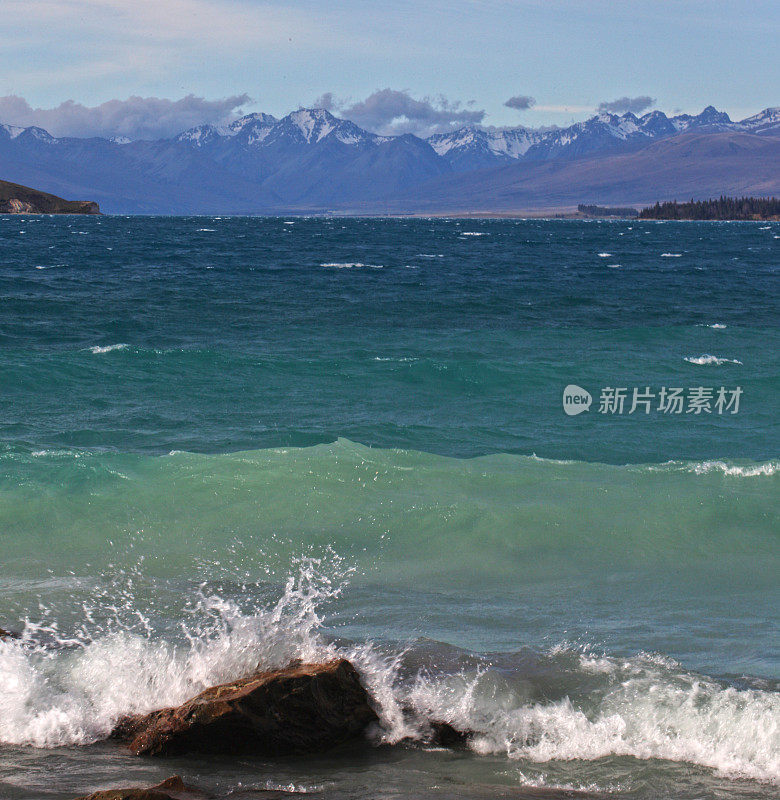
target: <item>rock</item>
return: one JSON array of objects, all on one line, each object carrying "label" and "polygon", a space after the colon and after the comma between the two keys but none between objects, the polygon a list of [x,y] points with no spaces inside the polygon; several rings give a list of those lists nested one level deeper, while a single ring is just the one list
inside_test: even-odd
[{"label": "rock", "polygon": [[449,748],[460,747],[466,745],[473,732],[458,730],[447,722],[431,721],[430,725],[432,732],[430,743],[437,746]]},{"label": "rock", "polygon": [[0,641],[7,639],[16,639],[20,638],[20,634],[0,628]]},{"label": "rock", "polygon": [[154,786],[146,788],[130,788],[99,791],[86,796],[76,798],[76,800],[206,800],[206,796],[192,788],[185,785],[180,776],[173,776]]},{"label": "rock", "polygon": [[267,755],[321,751],[360,735],[368,725],[378,719],[355,669],[349,661],[344,659],[320,664],[299,664],[279,670],[257,673],[230,683],[211,687],[178,707],[165,708],[149,714],[123,718],[111,735],[128,743],[130,750],[137,755],[172,755],[186,753],[249,753]]}]

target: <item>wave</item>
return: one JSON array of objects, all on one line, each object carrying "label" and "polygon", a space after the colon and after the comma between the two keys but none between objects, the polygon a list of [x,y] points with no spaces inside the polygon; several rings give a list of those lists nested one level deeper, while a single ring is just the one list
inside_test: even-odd
[{"label": "wave", "polygon": [[[176,639],[154,632],[133,595],[133,580],[127,579],[127,619],[121,620],[117,606],[85,608],[80,624],[69,631],[28,623],[20,640],[0,642],[0,743],[46,748],[87,744],[106,737],[121,714],[147,711],[180,702],[209,685],[236,678],[257,668],[273,669],[296,659],[348,658],[356,665],[379,713],[380,725],[369,733],[374,744],[426,743],[432,721],[444,721],[471,733],[470,748],[477,754],[502,754],[510,759],[538,763],[622,756],[693,763],[730,776],[780,783],[779,693],[763,688],[740,688],[688,671],[669,658],[647,652],[621,658],[564,643],[550,649],[481,657],[430,641],[413,642],[404,647],[332,639],[323,624],[326,607],[348,587],[350,569],[334,554],[327,558],[300,558],[273,601],[248,607],[203,586],[188,601],[188,613],[180,623],[184,633]],[[101,614],[109,616],[110,625],[96,626]]]},{"label": "wave", "polygon": [[706,474],[714,472],[719,472],[727,476],[746,477],[771,476],[776,474],[780,466],[780,462],[776,461],[772,461],[758,464],[744,465],[729,463],[722,461],[706,461],[685,467],[697,474]]},{"label": "wave", "polygon": [[[651,464],[615,465],[502,454],[463,459],[420,452],[372,448],[340,438],[329,444],[213,454],[179,452],[156,456],[55,448],[9,449],[0,453],[0,463],[5,485],[0,528],[20,532],[4,539],[4,552],[22,557],[39,542],[53,560],[95,555],[95,541],[127,541],[139,527],[150,532],[141,544],[150,557],[186,558],[205,549],[208,553],[237,537],[260,544],[273,538],[331,544],[372,564],[386,552],[409,566],[409,582],[422,575],[461,577],[468,582],[513,579],[519,569],[528,574],[603,562],[632,563],[638,551],[677,563],[727,560],[748,548],[763,552],[773,539],[761,519],[773,519],[778,462],[712,459]],[[731,524],[713,532],[710,520],[728,507]],[[403,570],[383,561],[383,566],[396,576]],[[477,564],[470,555],[476,546],[481,554]],[[555,487],[555,503],[550,502],[550,487]],[[749,484],[750,503],[742,501]]]},{"label": "wave", "polygon": [[739,365],[743,365],[743,361],[708,354],[704,354],[700,356],[686,356],[683,360],[696,365],[714,365],[718,366],[729,363]]},{"label": "wave", "polygon": [[372,269],[380,269],[384,268],[384,265],[367,264],[360,262],[328,262],[320,264],[321,267],[344,269],[359,269],[363,268]]},{"label": "wave", "polygon": [[96,345],[88,348],[89,352],[96,354],[102,354],[118,350],[122,350],[127,349],[129,345],[125,343],[119,343],[115,344],[101,346]]}]

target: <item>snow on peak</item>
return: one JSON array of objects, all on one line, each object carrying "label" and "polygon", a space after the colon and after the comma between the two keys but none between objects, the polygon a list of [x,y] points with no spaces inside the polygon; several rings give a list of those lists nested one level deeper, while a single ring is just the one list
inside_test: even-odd
[{"label": "snow on peak", "polygon": [[755,131],[762,131],[780,128],[780,107],[769,107],[752,116],[744,119],[738,123],[739,127],[744,130]]},{"label": "snow on peak", "polygon": [[209,124],[203,124],[187,130],[183,132],[176,137],[176,141],[186,142],[196,146],[202,146],[220,135],[216,127]]},{"label": "snow on peak", "polygon": [[32,138],[48,144],[56,143],[58,140],[42,128],[36,126],[22,127],[6,124],[0,124],[0,129],[6,132],[10,139],[16,139],[21,136],[28,138]]},{"label": "snow on peak", "polygon": [[242,133],[246,135],[248,144],[262,140],[268,132],[277,122],[276,118],[264,113],[252,113],[225,125],[202,124],[187,130],[177,136],[175,140],[185,142],[200,147],[211,143],[221,138],[230,138]]},{"label": "snow on peak", "polygon": [[513,128],[481,128],[473,126],[467,126],[450,133],[435,134],[427,140],[438,155],[443,156],[450,153],[473,151],[516,159],[522,156],[540,137],[539,132],[520,126]]},{"label": "snow on peak", "polygon": [[0,125],[0,130],[4,130],[8,134],[10,139],[14,139],[24,132],[25,128],[13,125],[5,124]]},{"label": "snow on peak", "polygon": [[338,120],[325,109],[301,109],[293,112],[286,118],[299,132],[307,143],[311,143],[320,141],[333,131],[338,126]]}]

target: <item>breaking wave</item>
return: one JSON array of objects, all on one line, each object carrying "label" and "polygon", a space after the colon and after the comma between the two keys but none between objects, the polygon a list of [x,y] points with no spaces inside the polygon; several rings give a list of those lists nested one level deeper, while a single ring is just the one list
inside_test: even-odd
[{"label": "breaking wave", "polygon": [[[740,688],[688,671],[669,658],[644,652],[622,659],[564,643],[548,650],[482,657],[431,642],[412,642],[404,648],[335,640],[324,625],[328,603],[348,589],[350,569],[333,553],[321,558],[301,557],[269,603],[246,604],[202,586],[190,599],[177,636],[153,631],[147,612],[135,604],[131,591],[138,574],[125,576],[124,602],[84,607],[80,624],[68,631],[28,621],[21,639],[0,644],[0,742],[44,748],[91,743],[107,736],[119,716],[181,702],[209,685],[233,679],[258,668],[277,668],[297,658],[311,660],[346,656],[356,665],[379,713],[381,724],[369,734],[373,743],[392,744],[410,740],[423,744],[429,739],[431,721],[444,721],[470,733],[470,748],[477,754],[503,754],[510,759],[537,762],[598,759],[611,755],[690,762],[730,776],[780,783],[780,693],[760,688]],[[449,669],[436,667],[440,649]]]}]

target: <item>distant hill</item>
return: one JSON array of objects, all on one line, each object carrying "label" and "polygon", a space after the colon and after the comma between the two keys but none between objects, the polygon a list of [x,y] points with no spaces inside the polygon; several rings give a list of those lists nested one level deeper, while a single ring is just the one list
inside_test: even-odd
[{"label": "distant hill", "polygon": [[516,210],[575,207],[584,201],[592,204],[646,206],[660,200],[705,199],[722,194],[736,196],[770,196],[780,193],[780,134],[757,135],[728,131],[686,133],[654,142],[641,149],[614,154],[598,154],[573,160],[555,160],[538,163],[522,163],[486,171],[453,175],[418,186],[413,199],[402,195],[385,199],[384,208],[395,213],[440,213],[482,210],[505,212]]},{"label": "distant hill", "polygon": [[57,196],[43,192],[21,185],[0,180],[0,213],[32,213],[55,214],[100,214],[98,203],[89,201],[69,201]]},{"label": "distant hill", "polygon": [[110,213],[190,214],[357,213],[414,213],[468,211],[514,211],[586,204],[640,205],[668,199],[701,199],[722,194],[777,194],[780,190],[780,173],[776,147],[780,137],[780,108],[770,108],[737,123],[710,105],[699,114],[668,117],[658,110],[641,116],[603,113],[569,127],[544,129],[468,127],[423,139],[410,135],[391,137],[371,133],[322,109],[300,109],[280,119],[267,114],[250,114],[226,126],[200,125],[170,139],[150,140],[55,138],[41,128],[0,125],[0,174],[21,184],[34,185],[59,195],[91,197]]}]

